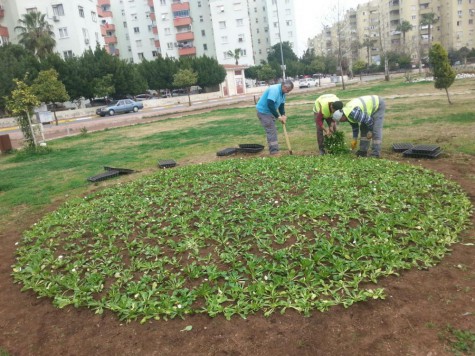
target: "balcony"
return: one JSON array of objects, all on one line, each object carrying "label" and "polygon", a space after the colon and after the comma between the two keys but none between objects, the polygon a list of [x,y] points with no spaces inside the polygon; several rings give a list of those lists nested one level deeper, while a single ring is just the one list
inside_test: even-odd
[{"label": "balcony", "polygon": [[3,7],[2,9],[0,6],[0,18],[3,18],[4,16],[5,11]]},{"label": "balcony", "polygon": [[178,50],[178,54],[181,56],[192,56],[196,55],[196,47],[191,47],[187,48],[179,48]]},{"label": "balcony", "polygon": [[112,35],[113,32],[115,32],[115,25],[113,24],[107,24],[107,23],[100,26],[101,30],[101,35],[104,36],[108,36]]},{"label": "balcony", "polygon": [[115,36],[106,36],[108,37],[104,37],[104,39],[105,43],[109,45],[110,44],[116,44],[117,42],[117,37]]},{"label": "balcony", "polygon": [[97,4],[100,6],[104,6],[108,5],[109,6],[111,5],[111,1],[109,0],[98,0]]},{"label": "balcony", "polygon": [[103,18],[108,17],[113,17],[112,15],[112,11],[106,11],[100,8],[98,8],[98,16]]},{"label": "balcony", "polygon": [[190,10],[189,2],[185,2],[183,3],[173,3],[171,7],[173,12],[183,11]]},{"label": "balcony", "polygon": [[154,1],[152,0],[148,0],[148,3],[147,3],[149,7],[153,8],[154,6]]},{"label": "balcony", "polygon": [[155,40],[154,42],[155,44],[155,48],[160,48],[160,41],[159,40]]},{"label": "balcony", "polygon": [[152,28],[152,32],[154,35],[158,35],[158,30],[157,26],[153,26]]},{"label": "balcony", "polygon": [[0,26],[0,37],[4,37],[9,38],[9,33],[8,28],[4,26]]},{"label": "balcony", "polygon": [[177,42],[184,41],[190,41],[194,40],[194,33],[192,32],[185,32],[181,33],[177,33],[176,36],[176,40]]},{"label": "balcony", "polygon": [[173,20],[175,28],[176,27],[191,25],[192,21],[190,17],[184,17],[182,18],[176,18]]},{"label": "balcony", "polygon": [[155,22],[156,21],[156,17],[155,13],[150,13],[149,16],[150,20],[154,21]]}]

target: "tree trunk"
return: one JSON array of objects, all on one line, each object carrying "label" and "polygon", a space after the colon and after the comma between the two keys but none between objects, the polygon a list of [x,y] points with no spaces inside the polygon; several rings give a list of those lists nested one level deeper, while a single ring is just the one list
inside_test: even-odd
[{"label": "tree trunk", "polygon": [[386,53],[384,62],[385,66],[385,81],[389,81],[390,80],[389,71],[389,65],[387,55]]},{"label": "tree trunk", "polygon": [[451,102],[448,90],[448,88],[445,88],[446,93],[448,100],[449,104],[452,104],[452,102]]},{"label": "tree trunk", "polygon": [[56,104],[53,103],[53,112],[56,126],[60,125],[59,124],[56,113]]}]

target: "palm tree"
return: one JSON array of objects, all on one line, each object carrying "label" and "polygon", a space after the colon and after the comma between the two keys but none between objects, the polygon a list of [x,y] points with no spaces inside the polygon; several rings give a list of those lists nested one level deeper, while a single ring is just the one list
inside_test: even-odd
[{"label": "palm tree", "polygon": [[241,49],[239,48],[234,49],[234,51],[228,50],[227,55],[234,58],[235,60],[235,64],[238,65],[239,60],[241,53]]},{"label": "palm tree", "polygon": [[361,48],[365,47],[367,52],[367,60],[368,68],[370,65],[370,50],[376,41],[375,39],[371,39],[369,36],[365,36],[365,38],[363,42],[361,44]]},{"label": "palm tree", "polygon": [[438,21],[438,18],[435,13],[427,13],[422,15],[420,23],[421,26],[428,26],[428,42],[430,48],[431,42],[431,29],[432,25]]},{"label": "palm tree", "polygon": [[20,39],[19,43],[23,45],[26,49],[30,51],[40,59],[45,58],[46,55],[53,52],[56,42],[54,38],[53,26],[48,23],[45,19],[46,15],[39,12],[30,12],[22,15],[22,19],[18,20],[19,25],[15,27],[15,31],[18,31]]},{"label": "palm tree", "polygon": [[405,47],[406,33],[412,30],[413,29],[413,25],[408,21],[407,20],[403,20],[397,27],[396,30],[402,32],[403,38],[403,47]]}]

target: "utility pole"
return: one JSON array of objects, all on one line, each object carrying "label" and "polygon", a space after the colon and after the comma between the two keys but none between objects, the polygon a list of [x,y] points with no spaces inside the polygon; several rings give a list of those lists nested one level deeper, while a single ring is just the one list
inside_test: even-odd
[{"label": "utility pole", "polygon": [[284,63],[283,51],[282,44],[281,33],[280,22],[278,6],[278,0],[275,0],[276,4],[277,16],[278,27],[279,33],[279,37],[281,56],[281,67],[283,74],[283,80],[287,79],[286,78],[285,71],[286,67]]}]

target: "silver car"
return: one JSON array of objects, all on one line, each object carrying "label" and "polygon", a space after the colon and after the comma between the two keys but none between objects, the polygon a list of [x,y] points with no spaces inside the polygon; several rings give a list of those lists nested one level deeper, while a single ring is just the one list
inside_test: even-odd
[{"label": "silver car", "polygon": [[143,103],[134,101],[130,99],[124,99],[120,100],[113,102],[107,106],[96,109],[96,114],[102,117],[107,115],[112,116],[117,113],[121,113],[136,112],[140,109],[143,109]]}]

